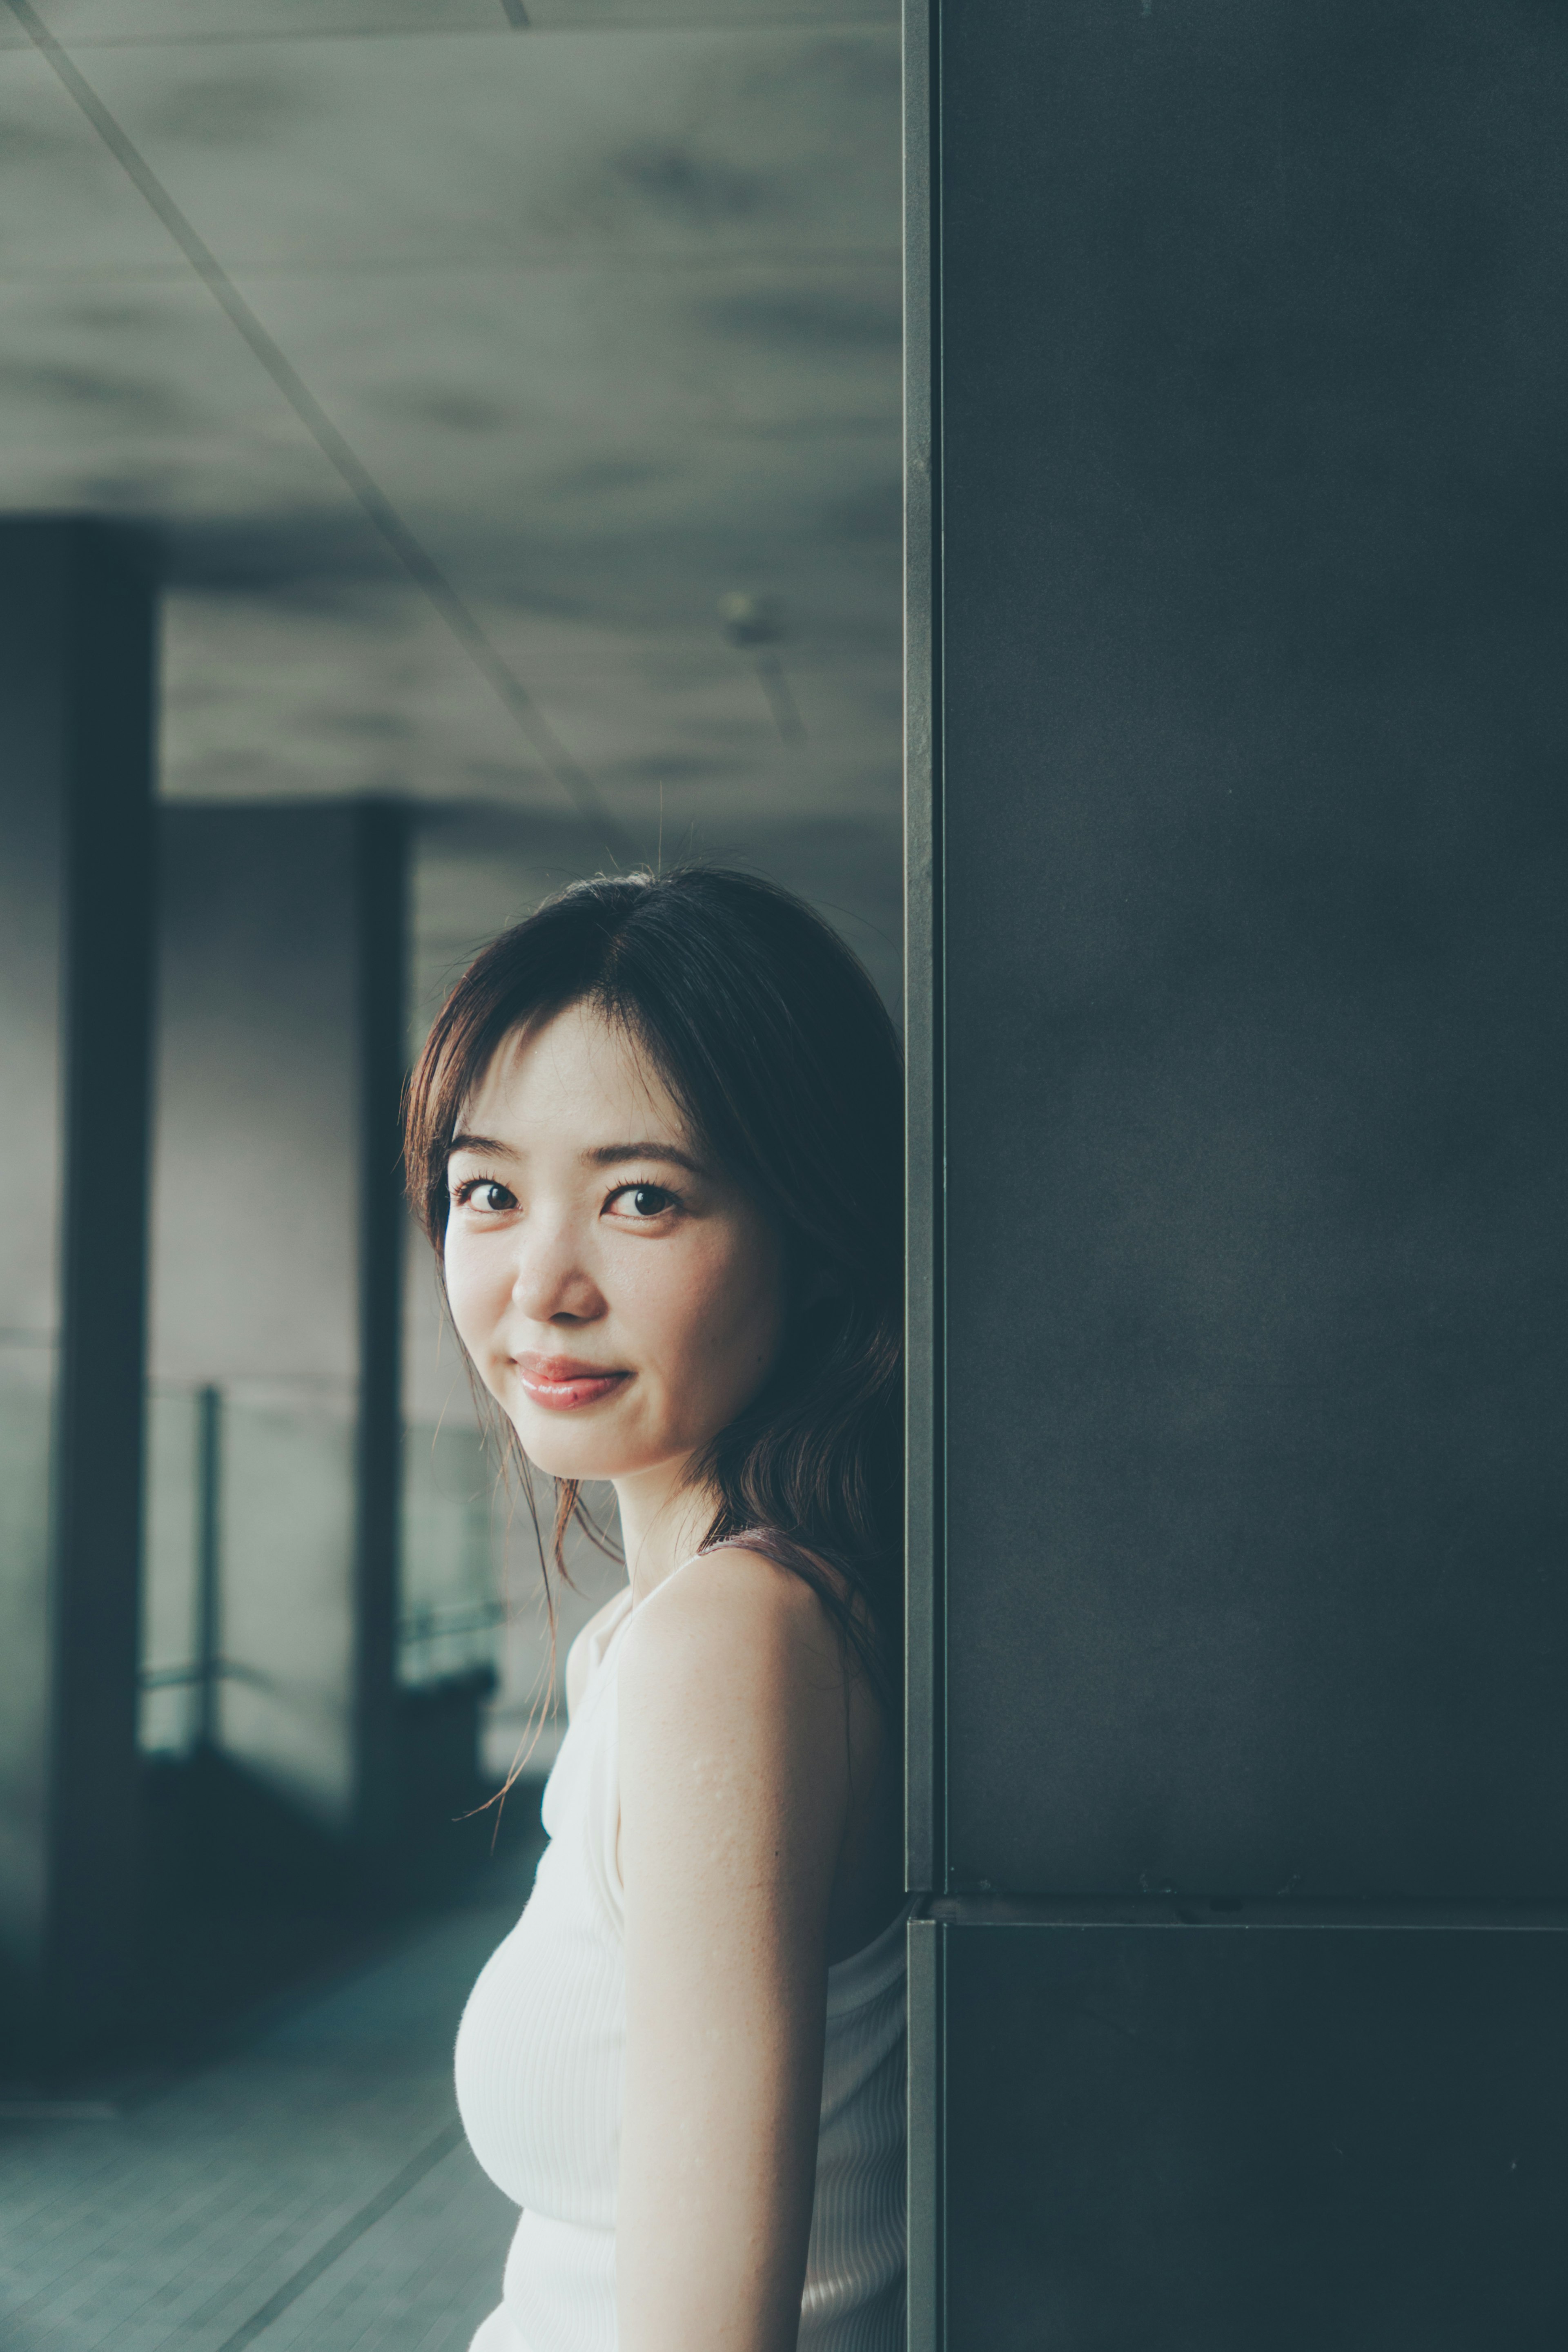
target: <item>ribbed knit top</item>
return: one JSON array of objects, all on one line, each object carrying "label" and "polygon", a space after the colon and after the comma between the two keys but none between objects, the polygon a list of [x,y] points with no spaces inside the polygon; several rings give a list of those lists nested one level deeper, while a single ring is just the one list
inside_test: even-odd
[{"label": "ribbed knit top", "polygon": [[[623,1895],[616,1856],[619,1822],[617,1664],[631,1591],[591,1638],[590,1675],[544,1790],[543,1821],[549,1840],[522,1917],[483,1969],[464,2012],[456,2043],[456,2088],[463,2121],[477,2159],[498,2187],[523,2209],[506,2267],[503,2301],[475,2336],[470,2352],[616,2352],[615,2231],[625,2036]],[[799,2342],[801,2352],[902,2352],[904,2344],[905,1916],[902,1912],[873,1943],[829,1970],[825,2053],[815,2196]]]}]

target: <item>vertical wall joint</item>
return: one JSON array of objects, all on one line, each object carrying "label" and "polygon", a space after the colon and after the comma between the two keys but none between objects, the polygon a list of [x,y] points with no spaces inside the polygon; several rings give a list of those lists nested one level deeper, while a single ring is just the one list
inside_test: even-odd
[{"label": "vertical wall joint", "polygon": [[943,1710],[944,1460],[942,1362],[944,1157],[940,665],[939,293],[935,128],[936,0],[907,0],[904,16],[904,73],[905,565],[905,1029],[907,1072],[906,1249],[906,1884],[915,1891],[946,1887]]}]

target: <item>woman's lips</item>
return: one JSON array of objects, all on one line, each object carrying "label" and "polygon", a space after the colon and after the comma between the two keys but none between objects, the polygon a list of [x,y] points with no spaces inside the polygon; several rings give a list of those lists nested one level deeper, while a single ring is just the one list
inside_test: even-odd
[{"label": "woman's lips", "polygon": [[531,1401],[549,1411],[570,1411],[593,1402],[611,1393],[632,1376],[625,1370],[607,1370],[572,1359],[522,1355],[512,1360],[521,1385]]}]

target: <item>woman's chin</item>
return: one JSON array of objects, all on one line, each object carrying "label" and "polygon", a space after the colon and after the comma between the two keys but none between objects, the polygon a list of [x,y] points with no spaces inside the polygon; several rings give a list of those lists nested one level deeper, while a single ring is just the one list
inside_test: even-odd
[{"label": "woman's chin", "polygon": [[583,1483],[613,1479],[632,1466],[623,1458],[626,1449],[606,1441],[606,1434],[561,1425],[566,1417],[527,1409],[507,1415],[531,1466],[545,1475]]},{"label": "woman's chin", "polygon": [[543,1475],[582,1483],[605,1482],[630,1477],[686,1461],[695,1448],[686,1444],[617,1442],[612,1433],[562,1426],[563,1417],[526,1410],[507,1415],[530,1465]]},{"label": "woman's chin", "polygon": [[518,1439],[531,1466],[544,1475],[582,1483],[610,1479],[618,1475],[618,1465],[598,1449],[563,1444],[550,1431],[540,1432],[514,1421]]}]

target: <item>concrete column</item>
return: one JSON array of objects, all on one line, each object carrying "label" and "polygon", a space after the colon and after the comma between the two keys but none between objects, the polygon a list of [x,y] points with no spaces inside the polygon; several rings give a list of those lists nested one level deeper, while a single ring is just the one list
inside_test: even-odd
[{"label": "concrete column", "polygon": [[406,1028],[409,830],[403,808],[363,803],[352,812],[360,1227],[356,1320],[360,1361],[356,1467],[354,1726],[356,1833],[363,1846],[383,1850],[395,1834],[398,1788],[395,1725],[402,1480],[402,1283],[407,1227],[401,1140],[401,1111],[406,1068]]},{"label": "concrete column", "polygon": [[[215,1463],[217,1494],[207,1496],[205,1645],[219,1671],[204,1720],[226,1759],[319,1831],[375,1847],[392,1832],[398,1523],[400,1273],[404,1233],[397,1121],[403,1069],[404,820],[400,809],[364,803],[349,806],[166,807],[162,820],[161,1004],[153,1223],[152,1356],[157,1412],[172,1431],[159,1476],[177,1486],[182,1461]],[[154,1524],[181,1529],[204,1521],[199,1499],[154,1488]],[[178,1443],[182,1421],[214,1412],[219,1425],[202,1446]]]},{"label": "concrete column", "polygon": [[1314,2347],[1543,2346],[1561,2339],[1568,2136],[1568,476],[1562,460],[1568,17],[1507,1],[1060,1],[908,0],[909,915],[911,1133],[910,1884],[928,1894],[911,1973],[911,2352],[1028,2344]]},{"label": "concrete column", "polygon": [[135,1692],[142,1404],[152,837],[154,598],[145,549],[127,531],[82,520],[0,522],[0,1952],[11,1981],[0,1990],[20,2063],[37,2062],[110,2029],[125,1999],[133,1940],[136,1853]]}]

